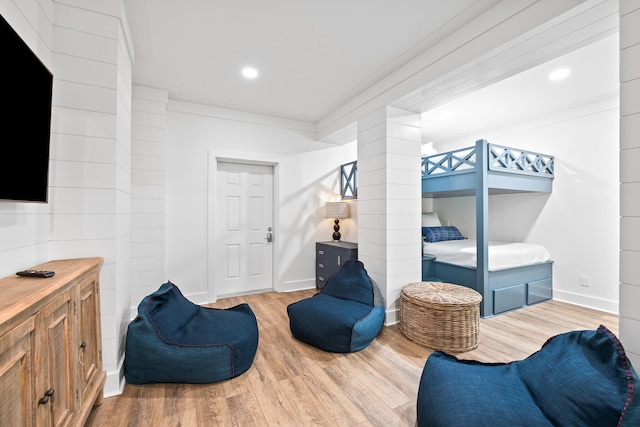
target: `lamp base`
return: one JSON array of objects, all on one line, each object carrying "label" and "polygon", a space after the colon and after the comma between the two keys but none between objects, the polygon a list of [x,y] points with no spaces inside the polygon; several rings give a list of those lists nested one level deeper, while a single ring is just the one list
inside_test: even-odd
[{"label": "lamp base", "polygon": [[332,236],[333,237],[333,241],[340,241],[341,237],[341,233],[339,232],[340,228],[339,224],[339,220],[337,217],[334,221],[334,232]]}]

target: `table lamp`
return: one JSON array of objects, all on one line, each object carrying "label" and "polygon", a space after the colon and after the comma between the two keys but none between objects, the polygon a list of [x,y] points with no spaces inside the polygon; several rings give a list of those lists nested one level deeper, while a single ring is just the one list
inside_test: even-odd
[{"label": "table lamp", "polygon": [[326,218],[334,218],[334,232],[332,236],[333,241],[340,241],[341,237],[339,222],[340,219],[349,218],[349,204],[346,202],[327,202],[326,207]]}]

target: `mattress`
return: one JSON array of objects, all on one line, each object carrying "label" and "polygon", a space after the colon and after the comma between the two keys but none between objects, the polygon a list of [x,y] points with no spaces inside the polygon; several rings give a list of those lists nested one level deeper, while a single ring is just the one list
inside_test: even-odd
[{"label": "mattress", "polygon": [[[546,248],[537,244],[514,242],[507,242],[489,241],[488,258],[488,263],[489,271],[493,271],[545,262],[550,260],[550,254]],[[476,239],[465,239],[463,240],[455,240],[436,242],[434,243],[424,242],[423,249],[423,254],[433,256],[439,261],[469,267],[475,268],[477,260],[476,253]]]}]

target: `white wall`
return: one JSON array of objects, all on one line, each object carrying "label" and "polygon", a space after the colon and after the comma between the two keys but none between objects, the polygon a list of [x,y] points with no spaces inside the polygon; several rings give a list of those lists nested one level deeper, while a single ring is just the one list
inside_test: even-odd
[{"label": "white wall", "polygon": [[107,395],[119,392],[122,385],[121,367],[124,356],[124,339],[129,318],[131,271],[131,94],[132,45],[121,0],[106,0],[89,4],[82,0],[57,0],[54,10],[54,107],[52,113],[51,186],[51,224],[52,258],[70,258],[92,256],[102,256],[104,260],[100,278],[101,313],[103,348],[103,365],[108,374],[105,389]]},{"label": "white wall", "polygon": [[[525,149],[555,156],[555,177],[552,194],[524,194],[491,196],[489,206],[489,238],[493,240],[522,241],[541,244],[549,250],[554,261],[554,298],[607,311],[618,312],[618,251],[619,247],[618,144],[618,98],[617,96],[539,118],[513,126],[491,129],[463,139],[435,145],[439,152],[473,145],[476,139],[486,139],[492,143]],[[465,235],[475,236],[474,210],[474,198],[433,199],[433,206],[443,221],[458,226]],[[581,286],[580,276],[588,276],[592,284],[588,287]]]},{"label": "white wall", "polygon": [[420,147],[421,131],[419,114],[392,107],[386,107],[358,121],[358,192],[360,208],[360,233],[358,255],[371,277],[379,286],[385,302],[385,325],[397,323],[401,290],[406,284],[421,280],[420,234],[415,231],[420,229]]},{"label": "white wall", "polygon": [[137,306],[142,299],[156,290],[166,281],[165,268],[166,236],[166,179],[165,175],[166,163],[166,143],[168,94],[164,91],[134,86],[132,104],[132,132],[131,189],[132,202],[131,217],[131,280],[130,299],[131,309],[129,320],[137,316]]},{"label": "white wall", "polygon": [[54,74],[52,107],[49,205],[35,205],[0,202],[0,274],[7,275],[52,259],[100,256],[105,260],[101,273],[101,311],[104,367],[108,374],[105,395],[116,393],[120,391],[125,326],[129,318],[130,252],[130,157],[131,47],[121,0],[94,2],[88,6],[84,0],[22,1],[0,0],[0,12],[16,29]]},{"label": "white wall", "polygon": [[[169,100],[166,172],[167,191],[166,202],[167,246],[166,252],[167,278],[174,282],[194,301],[210,302],[207,288],[208,278],[208,217],[207,212],[208,190],[208,173],[215,173],[215,158],[222,158],[266,162],[276,165],[277,173],[276,194],[280,218],[274,218],[274,236],[278,261],[275,289],[281,291],[315,287],[315,242],[330,240],[332,221],[324,217],[324,206],[326,201],[339,199],[340,178],[339,165],[355,160],[355,143],[339,146],[321,143],[314,140],[312,129],[306,124]],[[345,241],[357,240],[355,218],[341,221],[341,232]],[[356,204],[352,202],[352,216],[357,212]]]},{"label": "white wall", "polygon": [[637,304],[640,299],[640,170],[637,166],[640,160],[640,5],[636,0],[620,0],[620,70],[621,82],[620,125],[621,130],[620,147],[620,176],[621,212],[620,227],[621,231],[620,260],[620,337],[631,360],[637,370],[640,366],[640,311]]}]

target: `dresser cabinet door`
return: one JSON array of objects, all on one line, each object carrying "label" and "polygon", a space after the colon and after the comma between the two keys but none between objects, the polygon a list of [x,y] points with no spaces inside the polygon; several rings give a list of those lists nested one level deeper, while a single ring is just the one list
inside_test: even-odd
[{"label": "dresser cabinet door", "polygon": [[99,269],[103,258],[95,257],[52,261],[36,266],[30,269],[56,271],[55,275],[48,279],[13,276],[0,278],[0,311],[3,315],[0,319],[0,427],[55,427],[80,426],[84,424],[93,406],[102,402],[106,374],[102,369],[100,320]]},{"label": "dresser cabinet door", "polygon": [[[40,388],[36,390],[36,398],[38,405],[39,425],[59,427],[71,425],[74,417],[75,381],[73,377],[75,356],[72,352],[73,332],[72,328],[74,313],[73,303],[71,290],[67,290],[46,306],[40,314],[44,332],[41,336],[43,346],[37,350],[39,357],[44,357],[43,379]],[[50,417],[50,421],[46,420]]]},{"label": "dresser cabinet door", "polygon": [[19,427],[36,426],[37,399],[35,395],[36,384],[35,373],[35,318],[32,317],[10,331],[0,338],[0,389],[2,398],[0,400],[0,413],[3,417],[0,421],[2,425]]},{"label": "dresser cabinet door", "polygon": [[79,379],[80,399],[84,403],[86,399],[90,397],[92,389],[97,385],[101,371],[101,344],[100,327],[95,323],[99,321],[100,316],[99,309],[99,299],[98,274],[91,274],[80,282],[78,288],[79,292],[78,327],[79,338],[76,343],[78,356],[79,370]]}]

